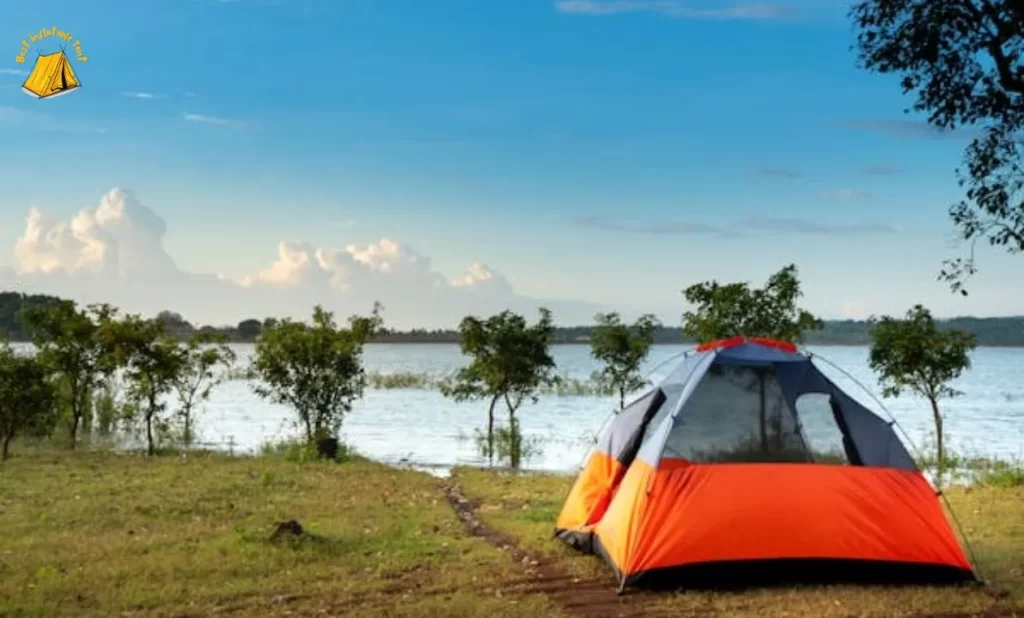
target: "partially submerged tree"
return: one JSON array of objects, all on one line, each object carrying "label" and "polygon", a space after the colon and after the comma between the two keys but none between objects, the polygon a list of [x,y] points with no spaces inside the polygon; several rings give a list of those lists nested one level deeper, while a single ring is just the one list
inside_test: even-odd
[{"label": "partially submerged tree", "polygon": [[81,311],[72,300],[27,310],[23,315],[33,343],[37,348],[40,360],[49,365],[63,383],[62,388],[58,389],[64,407],[69,411],[70,448],[76,448],[78,433],[94,392],[102,380],[114,370],[109,342],[102,334],[114,321],[117,311],[107,304],[93,305]]},{"label": "partially submerged tree", "polygon": [[186,363],[185,351],[176,339],[166,333],[164,322],[156,319],[148,320],[135,315],[128,315],[104,332],[118,365],[123,368],[128,398],[136,404],[141,414],[145,427],[148,455],[155,455],[156,441],[154,429],[164,432],[169,421],[164,416],[167,406],[166,397],[172,391],[179,380]]},{"label": "partially submerged tree", "polygon": [[686,300],[696,307],[683,315],[683,333],[695,338],[701,343],[738,336],[771,338],[797,343],[802,342],[804,331],[821,329],[822,321],[796,304],[802,294],[796,265],[788,265],[770,277],[763,288],[752,288],[745,282],[721,284],[713,280],[692,285],[683,291]]},{"label": "partially submerged tree", "polygon": [[938,130],[952,130],[962,126],[980,127],[965,152],[966,170],[956,171],[961,185],[967,188],[965,199],[950,207],[950,215],[961,238],[970,243],[970,255],[946,262],[940,277],[950,283],[952,289],[966,295],[965,280],[975,272],[974,245],[981,238],[1012,253],[1024,252],[1024,174],[1021,134],[1024,129],[1024,4],[1018,0],[858,0],[849,13],[858,29],[858,48],[861,65],[872,71],[900,75],[903,92],[916,95],[912,110],[927,114],[928,122]]},{"label": "partially submerged tree", "polygon": [[338,327],[331,313],[318,306],[314,310],[311,325],[286,319],[266,322],[256,346],[252,369],[258,381],[253,388],[258,395],[271,401],[291,407],[295,412],[308,444],[323,444],[322,440],[336,439],[345,415],[351,411],[353,402],[362,396],[367,381],[362,364],[362,351],[367,340],[382,325],[381,306],[376,302],[370,317],[351,316],[347,328]]},{"label": "partially submerged tree", "polygon": [[53,427],[57,413],[55,390],[51,381],[48,367],[35,356],[17,353],[5,342],[0,345],[0,460],[6,460],[9,455],[9,446],[15,436],[23,433],[44,435]]},{"label": "partially submerged tree", "polygon": [[485,320],[470,316],[463,319],[459,327],[461,351],[473,358],[469,365],[460,369],[449,382],[442,385],[442,394],[458,401],[489,399],[485,455],[492,459],[495,451],[494,434],[494,410],[499,400],[504,401],[508,415],[511,441],[510,463],[513,468],[520,466],[521,438],[515,413],[526,400],[536,401],[540,387],[557,383],[558,379],[554,374],[555,364],[549,349],[554,339],[554,330],[550,311],[541,307],[539,321],[530,327],[522,316],[506,310]]},{"label": "partially submerged tree", "polygon": [[176,412],[181,424],[181,440],[186,449],[190,447],[195,437],[193,426],[195,407],[209,398],[213,388],[223,380],[223,374],[216,373],[217,367],[230,368],[236,357],[234,352],[227,344],[227,336],[222,334],[196,333],[189,340],[182,350],[183,364],[173,383],[178,405]]},{"label": "partially submerged tree", "polygon": [[969,352],[976,346],[973,334],[953,329],[939,330],[928,309],[916,304],[902,319],[885,316],[875,322],[869,364],[877,374],[885,397],[897,397],[906,389],[925,398],[931,406],[936,434],[938,473],[940,481],[945,463],[943,432],[943,419],[939,406],[939,399],[957,396],[961,393],[948,385],[970,366]]},{"label": "partially submerged tree", "polygon": [[626,394],[643,387],[646,383],[640,373],[641,364],[648,354],[653,341],[654,333],[659,324],[655,316],[649,314],[641,316],[632,326],[623,323],[618,313],[599,313],[595,317],[597,324],[592,332],[590,340],[592,357],[603,363],[603,367],[595,373],[600,386],[614,390],[619,395],[619,409],[624,408]]}]

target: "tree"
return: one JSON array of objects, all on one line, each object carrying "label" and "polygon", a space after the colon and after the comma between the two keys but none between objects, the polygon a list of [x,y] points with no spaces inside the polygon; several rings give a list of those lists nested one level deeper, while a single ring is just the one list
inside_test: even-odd
[{"label": "tree", "polygon": [[166,333],[174,337],[183,338],[191,336],[195,332],[196,328],[180,314],[169,310],[165,310],[158,313],[155,320],[162,323]]},{"label": "tree", "polygon": [[618,313],[598,314],[594,317],[597,323],[591,334],[591,356],[605,364],[597,373],[598,382],[603,386],[612,389],[619,394],[619,410],[625,408],[625,395],[646,385],[640,374],[640,368],[650,349],[656,328],[660,325],[655,316],[649,314],[641,316],[631,328],[622,322]]},{"label": "tree", "polygon": [[64,382],[64,388],[59,390],[63,404],[70,413],[70,444],[72,449],[76,448],[78,431],[95,389],[102,379],[113,371],[114,367],[110,353],[111,349],[102,334],[114,321],[117,311],[108,305],[92,305],[82,312],[72,300],[26,310],[24,316],[31,338],[38,351],[40,360],[50,366]]},{"label": "tree", "polygon": [[166,333],[164,323],[159,320],[148,320],[135,315],[128,315],[104,332],[119,366],[124,368],[128,398],[137,405],[142,414],[146,432],[147,453],[154,456],[156,443],[153,428],[164,429],[167,420],[162,416],[167,406],[165,398],[180,380],[186,363],[186,354],[178,341]]},{"label": "tree", "polygon": [[367,384],[362,363],[362,353],[365,342],[382,324],[380,303],[375,303],[370,317],[351,316],[347,328],[338,327],[332,314],[318,305],[314,310],[311,325],[286,319],[266,323],[256,346],[252,369],[259,380],[253,388],[258,395],[273,402],[289,406],[295,411],[307,442],[312,443],[327,438],[336,438],[346,413],[351,411],[353,401],[361,397]]},{"label": "tree", "polygon": [[683,315],[683,333],[696,339],[701,343],[738,336],[771,338],[797,343],[802,342],[804,331],[821,329],[823,322],[810,313],[797,307],[796,302],[802,295],[796,266],[791,264],[771,276],[764,287],[751,289],[747,283],[720,284],[713,280],[692,285],[683,291],[686,300],[697,307],[687,312]]},{"label": "tree", "polygon": [[463,319],[459,327],[461,351],[473,358],[470,364],[458,370],[451,380],[442,385],[442,394],[457,401],[490,399],[485,454],[493,459],[494,447],[494,409],[500,399],[504,401],[508,415],[511,440],[510,456],[512,468],[518,467],[520,456],[520,436],[515,414],[525,400],[537,401],[537,391],[543,386],[556,384],[559,380],[554,374],[555,364],[549,350],[555,334],[550,311],[542,307],[538,322],[530,327],[522,316],[508,310],[484,320],[471,316]]},{"label": "tree", "polygon": [[259,320],[253,319],[247,319],[238,323],[237,330],[240,338],[244,341],[254,341],[260,334],[263,328],[263,324]]},{"label": "tree", "polygon": [[943,420],[938,403],[941,398],[958,396],[960,392],[949,386],[949,382],[959,377],[964,370],[970,367],[969,351],[975,348],[974,336],[967,332],[951,329],[939,330],[928,309],[916,304],[901,320],[887,316],[875,321],[869,364],[877,374],[885,397],[898,397],[903,390],[909,390],[927,399],[931,407],[936,433],[938,470],[940,478],[944,469]]},{"label": "tree", "polygon": [[226,343],[228,338],[223,334],[210,335],[206,333],[197,333],[190,338],[182,351],[183,363],[173,383],[173,388],[177,396],[178,407],[176,413],[181,422],[181,438],[185,448],[189,447],[194,439],[193,420],[195,406],[201,402],[208,400],[213,388],[219,384],[223,377],[214,373],[217,366],[229,367],[236,357],[234,352]]},{"label": "tree", "polygon": [[23,432],[43,435],[51,429],[56,419],[56,393],[50,378],[48,367],[36,357],[16,353],[5,341],[0,347],[0,460],[6,460],[9,455],[9,444],[16,435]]},{"label": "tree", "polygon": [[967,187],[965,198],[950,208],[950,216],[961,238],[970,243],[969,257],[947,261],[940,275],[953,289],[967,295],[963,283],[976,272],[973,249],[978,239],[987,239],[991,245],[1004,247],[1011,253],[1024,252],[1024,171],[1022,167],[1021,132],[1024,128],[1024,3],[1016,0],[858,0],[849,13],[858,28],[859,61],[864,68],[885,74],[899,74],[904,94],[914,93],[913,111],[927,113],[929,123],[938,129],[951,130],[961,126],[982,126],[964,153],[965,169],[956,170],[961,187]]},{"label": "tree", "polygon": [[63,302],[59,298],[46,295],[31,295],[14,292],[0,292],[0,337],[5,337],[11,341],[27,341],[29,336],[26,330],[23,317],[26,311],[33,309],[37,310]]}]

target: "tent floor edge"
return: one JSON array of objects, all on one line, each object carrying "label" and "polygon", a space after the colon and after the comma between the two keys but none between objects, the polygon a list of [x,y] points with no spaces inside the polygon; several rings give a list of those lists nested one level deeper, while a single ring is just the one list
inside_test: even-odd
[{"label": "tent floor edge", "polygon": [[594,554],[594,533],[591,531],[585,531],[569,529],[555,529],[555,538],[565,543],[574,549],[588,555]]},{"label": "tent floor edge", "polygon": [[625,577],[624,585],[655,589],[730,590],[777,586],[837,584],[855,584],[903,586],[908,585],[928,585],[941,586],[972,585],[978,581],[974,571],[954,565],[855,559],[808,559],[761,559],[695,563],[638,572]]}]

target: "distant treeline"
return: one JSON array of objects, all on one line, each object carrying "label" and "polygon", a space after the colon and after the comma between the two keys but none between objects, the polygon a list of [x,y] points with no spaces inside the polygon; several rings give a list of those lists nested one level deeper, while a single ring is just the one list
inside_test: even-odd
[{"label": "distant treeline", "polygon": [[[961,317],[940,321],[940,327],[960,329],[975,334],[979,346],[1024,347],[1024,316],[987,318]],[[174,311],[163,311],[156,317],[164,322],[167,330],[172,335],[186,338],[197,332],[222,333],[233,342],[252,342],[257,338],[265,325],[273,322],[274,318],[259,319],[253,318],[243,320],[234,326],[196,326]],[[21,319],[21,312],[27,308],[61,302],[60,298],[44,295],[29,295],[13,292],[0,292],[0,336],[5,336],[12,341],[25,341],[29,338]],[[825,320],[823,330],[807,333],[805,343],[809,345],[859,345],[871,343],[870,322],[855,320]],[[458,332],[453,329],[415,329],[404,331],[387,329],[370,341],[376,343],[458,343]],[[557,327],[555,344],[587,343],[593,326]],[[655,330],[654,344],[693,343],[692,339],[684,336],[680,327],[662,326]]]}]

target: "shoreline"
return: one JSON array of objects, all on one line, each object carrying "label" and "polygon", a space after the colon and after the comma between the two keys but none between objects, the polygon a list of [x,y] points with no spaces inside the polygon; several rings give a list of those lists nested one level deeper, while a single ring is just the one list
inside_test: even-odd
[{"label": "shoreline", "polygon": [[[369,340],[365,345],[386,345],[390,346],[413,345],[459,346],[458,339],[440,341],[436,340]],[[806,342],[797,346],[803,349],[811,347],[838,348],[845,347],[870,347],[871,341],[863,342]],[[651,347],[680,347],[682,352],[698,346],[697,342],[654,342]],[[986,348],[993,349],[1024,349],[1024,344],[1007,344],[979,343],[974,349]],[[588,346],[590,341],[555,341],[551,346]],[[229,340],[228,345],[256,345],[256,340]],[[30,340],[18,338],[6,340],[12,344],[33,345]]]}]

